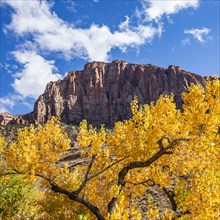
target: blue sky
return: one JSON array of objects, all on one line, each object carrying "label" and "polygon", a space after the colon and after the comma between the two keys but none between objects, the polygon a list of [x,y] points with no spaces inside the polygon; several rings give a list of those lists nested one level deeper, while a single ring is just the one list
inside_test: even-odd
[{"label": "blue sky", "polygon": [[171,64],[179,66],[185,70],[205,76],[220,74],[219,40],[220,2],[208,0],[122,0],[97,0],[83,1],[63,0],[56,1],[2,0],[0,7],[1,30],[0,37],[0,72],[1,76],[0,101],[0,112],[9,112],[15,114],[23,114],[33,110],[33,105],[38,96],[42,94],[48,82],[61,79],[71,70],[81,70],[87,61],[103,61],[110,62],[115,59],[123,60],[134,63],[152,64],[166,68]]}]

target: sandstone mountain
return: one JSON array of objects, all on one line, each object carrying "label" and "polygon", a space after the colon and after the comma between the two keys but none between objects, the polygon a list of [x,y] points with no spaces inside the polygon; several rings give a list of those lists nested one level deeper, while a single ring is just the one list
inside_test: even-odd
[{"label": "sandstone mountain", "polygon": [[136,95],[141,103],[149,103],[158,99],[161,94],[169,94],[173,93],[178,107],[181,107],[181,93],[187,90],[191,83],[205,85],[205,80],[203,77],[190,72],[187,72],[176,66],[170,66],[166,69],[149,64],[148,65],[132,64],[122,61],[115,60],[110,63],[98,62],[87,63],[82,71],[70,71],[68,75],[62,80],[48,83],[44,93],[39,97],[35,103],[33,112],[25,115],[15,116],[11,116],[7,115],[7,120],[2,113],[0,116],[0,124],[14,123],[18,124],[33,123],[44,123],[54,115],[59,115],[63,123],[77,124],[83,119],[87,119],[88,122],[94,125],[104,124],[112,126],[115,121],[127,119],[131,116],[130,103]]}]

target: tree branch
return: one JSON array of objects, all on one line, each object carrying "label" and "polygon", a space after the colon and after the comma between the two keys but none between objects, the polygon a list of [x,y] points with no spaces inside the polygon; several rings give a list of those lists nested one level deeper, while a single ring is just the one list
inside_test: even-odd
[{"label": "tree branch", "polygon": [[90,163],[87,169],[86,173],[84,177],[84,179],[82,183],[79,188],[75,191],[71,192],[78,195],[85,186],[88,181],[88,176],[92,167],[93,163],[95,159],[96,155],[93,155]]},{"label": "tree branch", "polygon": [[112,167],[113,166],[124,160],[125,160],[125,158],[121,158],[123,159],[118,160],[104,168],[98,172],[94,174],[89,177],[88,176],[88,181],[93,178],[101,174]]},{"label": "tree branch", "polygon": [[50,178],[44,176],[40,174],[35,173],[34,175],[41,178],[46,180],[50,183],[52,183]]},{"label": "tree branch", "polygon": [[190,138],[177,138],[179,139],[175,139],[169,143],[169,145],[165,148],[165,152],[166,151],[171,148],[175,146],[173,145],[175,145],[180,142],[183,141],[189,141],[193,139]]},{"label": "tree branch", "polygon": [[164,136],[162,136],[157,143],[158,143],[160,150],[163,150],[164,148],[164,146],[162,142],[164,139],[167,139],[170,144],[170,141],[171,137],[166,135]]},{"label": "tree branch", "polygon": [[105,220],[104,216],[101,214],[99,208],[98,208],[90,203],[90,202],[81,197],[77,194],[72,192],[70,192],[66,190],[61,188],[57,185],[53,183],[49,183],[51,184],[51,187],[52,191],[60,193],[69,197],[69,199],[70,199],[79,203],[85,206],[86,207],[96,216],[98,220]]},{"label": "tree branch", "polygon": [[10,173],[6,173],[0,174],[0,177],[10,175],[20,174],[19,173],[9,172]]},{"label": "tree branch", "polygon": [[177,205],[174,199],[175,195],[174,196],[174,192],[170,192],[164,187],[162,187],[163,190],[169,199],[171,203],[173,210],[176,211],[177,209]]},{"label": "tree branch", "polygon": [[74,169],[73,168],[79,165],[81,165],[85,163],[85,161],[81,161],[83,162],[78,162],[69,166],[68,167],[68,168],[70,171]]},{"label": "tree branch", "polygon": [[[118,181],[117,185],[122,189],[126,184],[125,178],[128,172],[133,169],[137,168],[141,168],[149,166],[153,163],[163,155],[168,153],[169,154],[172,152],[168,151],[170,149],[180,142],[183,141],[188,141],[192,139],[186,138],[181,138],[175,139],[170,142],[167,147],[164,147],[162,143],[162,140],[166,138],[169,140],[171,139],[171,138],[167,136],[163,136],[158,142],[159,142],[160,150],[150,158],[147,160],[143,162],[142,161],[132,162],[127,166],[122,168],[118,175]],[[117,200],[117,198],[113,197],[109,203],[108,206],[108,212],[112,212],[115,206],[115,204]]]}]

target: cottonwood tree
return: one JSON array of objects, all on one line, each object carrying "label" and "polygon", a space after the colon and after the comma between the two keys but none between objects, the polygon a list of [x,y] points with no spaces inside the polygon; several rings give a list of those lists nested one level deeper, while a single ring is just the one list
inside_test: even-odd
[{"label": "cottonwood tree", "polygon": [[[54,192],[65,196],[71,200],[84,206],[98,219],[139,219],[143,218],[154,219],[168,219],[177,218],[174,213],[178,209],[181,213],[180,219],[220,219],[220,213],[220,105],[220,81],[216,78],[207,81],[205,89],[200,85],[192,85],[187,92],[182,94],[184,104],[181,110],[177,109],[172,96],[161,96],[157,102],[149,105],[138,105],[137,97],[131,104],[132,115],[131,119],[115,123],[113,130],[107,130],[102,126],[99,130],[82,121],[77,138],[81,152],[81,158],[87,162],[73,165],[66,163],[61,166],[58,162],[70,148],[70,140],[59,122],[54,117],[44,125],[39,125],[36,129],[32,126],[19,132],[17,140],[1,151],[8,170],[0,171],[5,174],[10,173],[19,174],[32,181],[38,181],[43,188],[49,187]],[[142,197],[152,185],[158,185],[167,193],[173,208],[173,212],[160,213],[156,207],[150,207],[146,213],[142,212],[136,202],[138,198]],[[175,189],[173,193],[169,193],[167,187],[175,180]]]}]

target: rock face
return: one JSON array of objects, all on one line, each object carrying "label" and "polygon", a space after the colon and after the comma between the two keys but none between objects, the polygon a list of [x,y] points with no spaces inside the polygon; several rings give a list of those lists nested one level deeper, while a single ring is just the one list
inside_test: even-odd
[{"label": "rock face", "polygon": [[131,117],[130,104],[136,95],[141,103],[149,103],[158,99],[161,94],[169,94],[174,93],[177,104],[181,104],[180,94],[188,88],[191,83],[197,84],[198,83],[204,84],[205,80],[200,76],[186,72],[175,66],[170,66],[166,69],[161,68],[151,65],[144,65],[130,64],[120,61],[114,61],[110,63],[94,62],[86,64],[83,71],[72,71],[62,80],[56,82],[52,82],[48,84],[44,93],[37,100],[34,107],[34,117],[39,123],[43,123],[54,115],[59,115],[64,123],[78,123],[83,119],[87,119],[89,123],[97,125],[103,123],[111,126],[115,121],[126,119]]},{"label": "rock face", "polygon": [[205,79],[200,76],[183,70],[179,67],[175,66],[170,66],[166,69],[149,64],[148,65],[130,64],[126,62],[115,60],[110,63],[98,62],[87,63],[82,71],[72,71],[62,80],[48,83],[44,93],[38,99],[35,103],[33,112],[23,116],[24,120],[29,121],[29,123],[44,123],[54,115],[57,115],[61,117],[62,122],[77,124],[83,119],[87,119],[88,122],[94,125],[104,124],[112,126],[115,121],[127,119],[131,116],[130,104],[136,95],[141,103],[149,103],[158,99],[161,94],[169,94],[174,93],[175,97],[175,101],[180,108],[181,100],[180,94],[188,89],[191,83],[205,85]]},{"label": "rock face", "polygon": [[0,125],[6,125],[16,117],[16,116],[10,114],[6,112],[2,113],[0,115]]},{"label": "rock face", "polygon": [[24,125],[32,123],[35,124],[39,123],[33,118],[33,113],[29,113],[24,115],[13,115],[6,112],[2,113],[0,113],[0,125],[9,125],[7,124],[15,125],[13,124],[20,125]]}]

